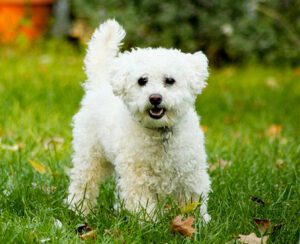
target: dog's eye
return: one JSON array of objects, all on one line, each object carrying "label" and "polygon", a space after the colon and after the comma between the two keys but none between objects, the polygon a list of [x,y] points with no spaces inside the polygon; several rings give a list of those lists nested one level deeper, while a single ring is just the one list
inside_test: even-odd
[{"label": "dog's eye", "polygon": [[175,79],[171,78],[166,78],[165,80],[165,84],[169,85],[173,85],[175,83]]},{"label": "dog's eye", "polygon": [[142,77],[138,79],[138,84],[141,86],[147,85],[145,84],[148,82],[148,78],[144,77]]}]

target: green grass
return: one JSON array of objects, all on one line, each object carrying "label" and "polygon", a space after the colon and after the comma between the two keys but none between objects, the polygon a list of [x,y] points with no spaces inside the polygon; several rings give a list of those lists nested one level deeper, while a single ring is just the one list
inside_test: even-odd
[{"label": "green grass", "polygon": [[[170,220],[177,214],[176,209],[162,217],[155,223],[147,221],[141,224],[138,220],[140,216],[130,214],[123,210],[117,214],[113,209],[114,180],[103,185],[95,212],[85,219],[81,216],[76,216],[63,205],[68,183],[67,170],[70,165],[71,149],[71,117],[78,110],[80,100],[83,94],[80,84],[85,78],[82,68],[83,52],[62,43],[50,42],[29,50],[0,49],[0,155],[0,243],[39,242],[48,237],[52,243],[70,243],[81,242],[75,231],[77,225],[86,221],[97,231],[97,241],[103,243],[170,243],[174,242],[181,243],[197,242],[206,243],[220,243],[231,242],[240,234],[258,233],[252,218],[267,218],[274,224],[282,224],[282,227],[270,236],[270,242],[279,243],[297,243],[300,235],[300,187],[299,182],[300,148],[299,144],[300,128],[300,94],[299,75],[288,67],[267,67],[256,64],[212,70],[209,84],[197,101],[197,109],[202,118],[201,124],[207,126],[206,142],[210,165],[222,160],[231,162],[231,166],[216,169],[210,172],[213,191],[210,196],[209,211],[212,216],[212,221],[204,227],[200,220],[196,220],[197,232],[191,239],[170,233]],[[33,160],[47,166],[48,172],[42,175],[32,168],[27,160]],[[272,124],[280,131],[274,138],[270,137],[268,130]],[[47,146],[47,140],[54,137],[63,138],[64,142],[53,143]],[[264,207],[252,201],[250,196],[257,196],[265,202]],[[23,144],[23,148],[16,151],[7,149],[7,145]],[[62,223],[62,228],[58,228],[54,223],[58,218]],[[281,167],[275,166],[278,161],[284,162]]]}]

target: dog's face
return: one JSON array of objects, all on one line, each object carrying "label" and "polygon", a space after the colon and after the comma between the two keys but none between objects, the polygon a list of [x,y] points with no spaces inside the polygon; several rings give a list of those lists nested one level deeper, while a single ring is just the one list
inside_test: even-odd
[{"label": "dog's face", "polygon": [[121,54],[116,58],[112,64],[110,72],[111,76],[111,83],[114,94],[120,97],[128,109],[134,119],[147,128],[153,128],[172,127],[178,120],[182,118],[189,109],[193,108],[196,96],[205,86],[205,81],[208,76],[207,59],[201,51],[194,54],[186,54],[176,50],[159,48],[157,49],[139,49]]}]

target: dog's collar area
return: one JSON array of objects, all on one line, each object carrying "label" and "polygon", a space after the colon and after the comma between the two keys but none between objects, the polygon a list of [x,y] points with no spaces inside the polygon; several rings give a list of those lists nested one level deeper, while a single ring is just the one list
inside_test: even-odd
[{"label": "dog's collar area", "polygon": [[160,134],[164,134],[169,132],[173,133],[173,127],[169,127],[163,126],[164,127],[159,127],[155,128],[151,127],[143,127],[151,131],[153,131],[160,132]]},{"label": "dog's collar area", "polygon": [[173,127],[165,127],[161,128],[162,141],[163,147],[165,152],[167,153],[167,148],[169,143],[169,139],[172,137],[173,133]]},{"label": "dog's collar area", "polygon": [[169,140],[173,134],[173,127],[162,127],[154,128],[144,127],[147,129],[151,132],[153,132],[152,136],[151,137],[156,140],[161,140],[164,145],[168,143]]},{"label": "dog's collar area", "polygon": [[173,127],[160,127],[156,129],[162,133],[162,134],[169,133],[173,133]]}]

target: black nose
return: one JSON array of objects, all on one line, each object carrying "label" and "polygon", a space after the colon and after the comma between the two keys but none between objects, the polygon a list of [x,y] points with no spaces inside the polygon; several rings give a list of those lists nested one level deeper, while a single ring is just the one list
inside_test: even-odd
[{"label": "black nose", "polygon": [[162,101],[162,96],[159,94],[152,94],[151,96],[150,94],[149,100],[151,104],[155,106],[159,105]]}]

